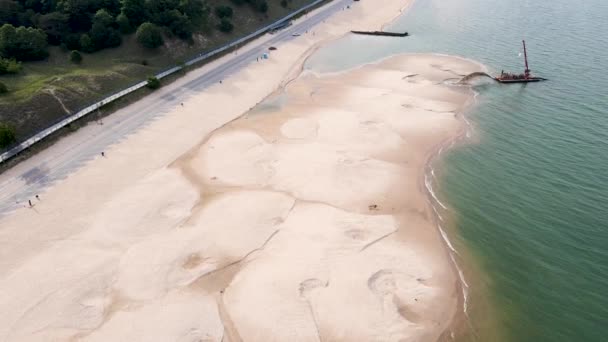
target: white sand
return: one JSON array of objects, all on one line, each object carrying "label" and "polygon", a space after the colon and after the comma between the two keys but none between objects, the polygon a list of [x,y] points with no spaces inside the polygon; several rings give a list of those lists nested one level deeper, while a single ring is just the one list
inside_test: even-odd
[{"label": "white sand", "polygon": [[[431,151],[462,128],[453,111],[461,110],[470,95],[436,84],[451,75],[431,65],[472,72],[478,66],[455,58],[435,56],[402,56],[325,79],[303,74],[287,88],[292,100],[277,112],[246,116],[226,125],[298,72],[303,56],[317,43],[348,31],[354,21],[360,29],[373,29],[395,16],[406,1],[384,0],[383,5],[365,0],[352,10],[341,12],[314,35],[283,45],[267,64],[255,64],[210,90],[192,97],[187,103],[107,151],[108,158],[98,158],[48,191],[34,209],[22,209],[0,220],[0,341],[283,341],[334,340],[359,341],[436,340],[447,327],[456,310],[456,278],[433,222],[421,182],[423,167]],[[307,101],[311,88],[317,88],[312,105]],[[407,73],[420,74],[415,79],[402,79]]]}]

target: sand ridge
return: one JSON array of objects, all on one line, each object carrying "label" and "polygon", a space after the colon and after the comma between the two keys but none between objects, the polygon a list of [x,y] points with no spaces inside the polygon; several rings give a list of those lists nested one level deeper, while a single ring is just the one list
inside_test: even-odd
[{"label": "sand ridge", "polygon": [[[479,69],[479,65],[455,58],[433,55],[405,55],[337,75],[318,77],[307,73],[288,85],[283,95],[290,99],[278,110],[256,111],[217,130],[203,144],[176,163],[176,167],[187,167],[196,185],[204,188],[207,194],[250,196],[252,207],[261,192],[279,194],[293,200],[289,213],[277,216],[275,230],[260,247],[241,261],[231,278],[223,283],[222,304],[244,341],[285,340],[436,340],[447,327],[456,308],[456,279],[428,208],[425,195],[419,185],[421,173],[432,150],[463,128],[458,115],[472,95],[470,91],[453,89],[441,83],[452,75],[446,70],[437,73],[437,64],[466,71]],[[417,80],[405,79],[402,69],[416,65]],[[318,94],[312,104],[303,105],[313,92]],[[216,195],[200,205],[206,208],[214,203]],[[252,306],[265,314],[251,315]],[[235,202],[230,208],[242,208]]]}]

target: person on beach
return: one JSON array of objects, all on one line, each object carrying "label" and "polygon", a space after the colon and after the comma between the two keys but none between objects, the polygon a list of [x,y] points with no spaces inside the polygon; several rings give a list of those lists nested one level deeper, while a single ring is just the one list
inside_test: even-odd
[{"label": "person on beach", "polygon": [[102,151],[101,154],[102,157],[105,157],[105,152]]},{"label": "person on beach", "polygon": [[31,200],[28,200],[29,206],[31,208],[33,206]]},{"label": "person on beach", "polygon": [[36,199],[39,200],[40,200],[40,199],[39,195],[35,195]]}]

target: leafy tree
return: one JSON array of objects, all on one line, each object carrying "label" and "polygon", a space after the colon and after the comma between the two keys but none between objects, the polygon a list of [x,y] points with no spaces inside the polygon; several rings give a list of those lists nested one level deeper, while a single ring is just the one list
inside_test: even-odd
[{"label": "leafy tree", "polygon": [[67,14],[69,18],[69,25],[73,32],[80,32],[89,30],[91,26],[91,21],[92,17],[91,12],[95,12],[98,8],[94,4],[94,0],[58,0],[57,9],[63,13]]},{"label": "leafy tree", "polygon": [[[0,148],[4,148],[9,146],[16,141],[16,135],[15,131],[13,127],[6,124],[4,124],[0,123]],[[2,84],[0,88],[1,89],[3,85],[5,89],[6,87]]]},{"label": "leafy tree", "polygon": [[281,0],[280,4],[283,8],[287,8],[288,6],[288,1],[286,0]]},{"label": "leafy tree", "polygon": [[266,13],[268,10],[268,3],[265,1],[258,1],[256,8],[259,12]]},{"label": "leafy tree", "polygon": [[19,17],[20,7],[18,2],[11,0],[0,0],[0,23],[7,23],[15,25],[19,25]]},{"label": "leafy tree", "polygon": [[22,70],[22,66],[20,62],[19,62],[14,59],[10,59],[0,58],[0,75],[5,74],[14,74],[18,73]]},{"label": "leafy tree", "polygon": [[115,23],[113,16],[104,9],[102,9],[97,11],[93,19],[92,29],[89,31],[89,35],[93,44],[94,50],[99,50],[108,47],[120,46],[121,40],[120,34],[113,27]]},{"label": "leafy tree", "polygon": [[233,9],[229,6],[219,6],[215,7],[215,13],[217,17],[221,19],[224,18],[231,18],[233,15]]},{"label": "leafy tree", "polygon": [[91,8],[93,9],[93,13],[96,10],[100,9],[104,9],[109,12],[112,16],[117,16],[121,11],[121,9],[122,5],[120,0],[94,0],[93,4],[94,4]]},{"label": "leafy tree", "polygon": [[149,48],[155,48],[161,46],[163,43],[163,41],[160,29],[155,25],[151,23],[147,22],[142,24],[141,24],[137,30],[136,34],[136,38],[139,43],[143,46]]},{"label": "leafy tree", "polygon": [[68,34],[63,38],[63,42],[64,44],[66,49],[71,50],[81,50],[80,39],[81,38],[79,34]]},{"label": "leafy tree", "polygon": [[115,22],[115,20],[113,16],[105,9],[100,9],[94,15],[92,20],[93,24],[98,23],[107,27],[113,26]]},{"label": "leafy tree", "polygon": [[116,22],[120,31],[121,32],[125,34],[127,33],[131,33],[133,31],[133,27],[132,27],[128,17],[123,13],[121,12],[116,18]]},{"label": "leafy tree", "polygon": [[82,34],[80,38],[80,44],[82,51],[87,52],[94,52],[95,50],[95,46],[91,38],[88,34]]},{"label": "leafy tree", "polygon": [[59,12],[52,12],[47,14],[41,15],[37,20],[37,27],[43,30],[47,35],[48,42],[53,45],[57,45],[61,42],[62,38],[70,31],[69,22],[69,16],[63,13]]},{"label": "leafy tree", "polygon": [[238,6],[240,6],[246,3],[248,1],[244,0],[231,0],[231,2]]},{"label": "leafy tree", "polygon": [[19,27],[15,29],[15,27],[9,24],[4,24],[0,29],[0,56],[6,58],[13,58],[22,61],[43,59],[48,56],[46,35],[42,30],[29,27]]},{"label": "leafy tree", "polygon": [[193,27],[192,23],[188,17],[177,10],[170,10],[171,20],[168,26],[174,34],[183,39],[191,37],[193,31]]},{"label": "leafy tree", "polygon": [[150,76],[147,81],[146,87],[147,87],[150,89],[158,89],[161,85],[160,80],[157,78],[153,76]]},{"label": "leafy tree", "polygon": [[69,59],[72,63],[79,64],[82,62],[82,56],[78,51],[74,50],[72,50],[69,55]]},{"label": "leafy tree", "polygon": [[121,0],[121,12],[124,13],[133,27],[136,27],[145,22],[147,18],[146,15],[147,11],[146,6],[146,0]]},{"label": "leafy tree", "polygon": [[228,19],[224,18],[223,17],[218,25],[218,29],[223,32],[226,33],[228,33],[232,31],[234,27],[234,26]]}]

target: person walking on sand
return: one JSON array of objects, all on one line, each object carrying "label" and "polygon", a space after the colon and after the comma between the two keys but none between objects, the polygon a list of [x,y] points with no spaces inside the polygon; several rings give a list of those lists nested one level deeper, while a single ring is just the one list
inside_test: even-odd
[{"label": "person walking on sand", "polygon": [[105,152],[102,151],[101,154],[102,157],[105,157]]},{"label": "person walking on sand", "polygon": [[31,208],[33,206],[31,200],[28,200],[29,206]]}]

